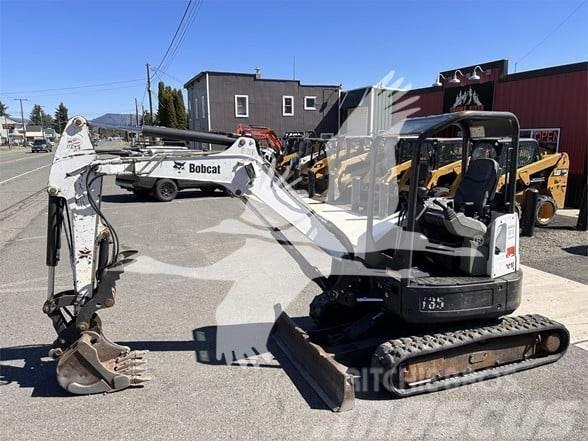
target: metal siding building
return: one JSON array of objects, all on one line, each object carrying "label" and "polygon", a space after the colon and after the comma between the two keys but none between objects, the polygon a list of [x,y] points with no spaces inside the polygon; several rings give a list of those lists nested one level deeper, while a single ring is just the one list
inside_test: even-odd
[{"label": "metal siding building", "polygon": [[393,114],[392,107],[395,91],[391,89],[376,87],[365,87],[344,92],[341,97],[340,111],[341,115],[342,133],[349,135],[365,135],[377,133],[388,128],[392,125]]},{"label": "metal siding building", "polygon": [[[499,60],[480,64],[479,80],[468,80],[468,75],[472,73],[477,66],[469,66],[442,72],[443,79],[442,85],[411,90],[406,97],[419,96],[419,100],[412,106],[420,109],[412,116],[422,116],[470,108],[513,112],[519,118],[521,130],[534,130],[539,133],[548,131],[540,129],[556,129],[558,150],[569,154],[570,160],[570,172],[566,202],[573,207],[579,204],[583,187],[586,183],[586,160],[588,149],[588,62],[583,62],[517,73],[508,74],[508,60]],[[451,107],[457,91],[470,90],[479,92],[481,101],[473,106]],[[458,69],[464,74],[459,76],[460,83],[454,84],[449,82]]]},{"label": "metal siding building", "polygon": [[[225,132],[234,132],[238,124],[266,126],[274,130],[279,136],[288,131],[313,131],[317,136],[328,133],[333,134],[338,131],[338,120],[339,86],[303,85],[297,80],[262,79],[256,74],[217,72],[206,71],[199,74],[185,84],[188,94],[190,121],[190,128],[197,130],[207,130]],[[246,116],[237,116],[236,96],[247,97]],[[293,115],[283,115],[283,97],[292,97]],[[315,105],[313,109],[305,109],[305,97],[315,97]]]}]

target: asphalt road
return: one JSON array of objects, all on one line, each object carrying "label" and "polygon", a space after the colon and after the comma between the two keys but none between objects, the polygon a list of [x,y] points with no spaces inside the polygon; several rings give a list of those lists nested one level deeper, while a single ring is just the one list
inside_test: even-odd
[{"label": "asphalt road", "polygon": [[[319,290],[306,276],[299,260],[273,239],[267,229],[237,199],[201,196],[196,190],[170,203],[140,202],[114,186],[110,178],[104,186],[103,211],[117,229],[123,248],[139,249],[137,261],[128,266],[117,285],[117,305],[101,314],[106,335],[135,349],[148,349],[149,366],[154,379],[144,387],[109,395],[74,397],[62,392],[55,380],[55,363],[45,356],[55,333],[40,309],[46,295],[46,268],[44,264],[46,217],[45,194],[32,197],[33,202],[0,223],[0,228],[9,230],[0,243],[0,415],[2,439],[20,440],[251,439],[551,439],[584,440],[588,429],[587,352],[574,345],[559,363],[470,386],[402,400],[393,400],[372,386],[360,386],[355,410],[340,414],[330,413],[287,364],[271,358],[257,357],[251,347],[263,354],[263,338],[273,315],[273,305],[279,301],[291,315],[306,315],[308,303]],[[0,185],[0,197],[21,191],[15,202],[44,186],[47,167]],[[49,156],[1,164],[2,181],[43,165]],[[328,259],[296,233],[287,229],[286,236],[320,269],[328,265]],[[232,353],[253,355],[256,366],[227,365],[218,360],[234,358]],[[66,269],[57,273],[57,289],[71,289],[71,277]],[[61,267],[68,267],[65,255]]]}]

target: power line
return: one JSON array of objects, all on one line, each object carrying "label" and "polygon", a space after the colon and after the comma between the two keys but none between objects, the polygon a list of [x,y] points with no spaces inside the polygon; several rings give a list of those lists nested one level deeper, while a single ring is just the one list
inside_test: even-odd
[{"label": "power line", "polygon": [[168,73],[161,70],[157,68],[152,66],[154,70],[168,77],[172,80],[183,86],[184,83],[176,77],[173,76]]},{"label": "power line", "polygon": [[584,0],[567,16],[550,32],[538,43],[533,47],[524,55],[515,62],[515,73],[517,65],[546,41],[554,34],[586,3],[586,0]]},{"label": "power line", "polygon": [[170,51],[181,28],[184,22],[184,20],[192,3],[193,0],[189,0],[180,21],[174,34],[166,51],[159,64],[157,68],[159,71],[159,69],[163,64]]},{"label": "power line", "polygon": [[41,89],[25,91],[9,92],[1,91],[0,93],[4,95],[23,94],[42,92],[55,91],[68,90],[86,88],[96,87],[107,86],[115,84],[122,84],[126,83],[143,81],[143,79],[134,79],[132,80],[127,80],[117,81],[87,85],[74,86],[68,87],[59,88]]},{"label": "power line", "polygon": [[166,71],[170,65],[178,50],[183,43],[187,35],[189,30],[193,24],[198,14],[202,4],[204,0],[198,0],[198,1],[193,8],[191,14],[183,31],[178,40],[178,42],[169,57],[164,67],[161,68],[161,70]]},{"label": "power line", "polygon": [[135,88],[139,86],[133,85],[131,86],[123,86],[111,88],[101,89],[86,91],[75,91],[56,93],[47,94],[33,95],[28,95],[29,97],[36,98],[42,97],[59,96],[77,94],[82,94],[86,95],[96,93],[100,93],[108,91]]}]

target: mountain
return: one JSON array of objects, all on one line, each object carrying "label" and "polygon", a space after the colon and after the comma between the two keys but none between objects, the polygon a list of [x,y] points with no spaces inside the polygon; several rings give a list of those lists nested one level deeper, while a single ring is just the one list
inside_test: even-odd
[{"label": "mountain", "polygon": [[89,122],[99,125],[113,126],[117,127],[134,126],[136,125],[136,118],[134,114],[107,113],[94,119]]}]

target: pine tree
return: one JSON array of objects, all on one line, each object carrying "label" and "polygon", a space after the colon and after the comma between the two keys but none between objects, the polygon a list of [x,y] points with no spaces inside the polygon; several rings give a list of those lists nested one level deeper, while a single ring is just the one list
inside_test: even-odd
[{"label": "pine tree", "polygon": [[159,82],[158,89],[158,99],[159,103],[158,108],[158,125],[165,127],[174,128],[178,127],[177,116],[175,104],[174,91],[170,86],[165,86],[164,82]]},{"label": "pine tree", "polygon": [[182,93],[180,89],[174,89],[173,92],[174,104],[176,116],[176,128],[182,129],[186,129],[188,120],[187,117],[186,109],[184,104],[183,97]]},{"label": "pine tree", "polygon": [[40,105],[36,104],[33,107],[29,117],[30,123],[34,125],[42,125],[44,121],[43,118],[43,110]]},{"label": "pine tree", "polygon": [[8,106],[3,103],[0,100],[0,116],[10,117],[8,116],[10,116],[8,112],[7,111]]},{"label": "pine tree", "polygon": [[50,115],[46,114],[42,107],[36,103],[33,107],[29,117],[31,124],[41,126],[45,128],[53,126],[53,119]]},{"label": "pine tree", "polygon": [[62,101],[55,111],[55,117],[54,121],[53,126],[58,133],[62,133],[67,123],[68,119],[68,111],[67,106],[66,108]]},{"label": "pine tree", "polygon": [[161,80],[158,84],[158,125],[165,126],[168,119],[165,108],[165,85]]},{"label": "pine tree", "polygon": [[173,90],[170,86],[166,86],[166,106],[168,118],[168,123],[167,127],[173,128],[177,128],[177,121],[175,103]]}]

